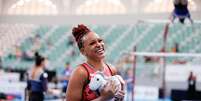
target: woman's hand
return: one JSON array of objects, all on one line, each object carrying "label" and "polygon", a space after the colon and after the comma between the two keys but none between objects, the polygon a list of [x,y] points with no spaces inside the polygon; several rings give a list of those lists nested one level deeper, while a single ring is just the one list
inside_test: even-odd
[{"label": "woman's hand", "polygon": [[119,91],[115,94],[115,101],[124,101],[125,91],[121,90]]},{"label": "woman's hand", "polygon": [[116,82],[113,80],[109,80],[105,86],[103,88],[100,93],[101,93],[101,98],[102,96],[103,100],[109,100],[113,98],[118,99],[118,101],[123,101],[125,94],[124,87],[125,89],[125,83],[121,76],[118,76],[118,78],[121,84],[121,90],[117,91],[116,91],[119,85],[116,85]]},{"label": "woman's hand", "polygon": [[109,80],[103,88],[100,93],[101,96],[103,100],[109,100],[115,97],[115,93],[116,91],[117,85],[116,85],[114,80]]},{"label": "woman's hand", "polygon": [[120,100],[117,101],[123,101],[125,94],[125,88],[124,90],[125,86],[125,82],[121,76],[117,75],[117,77],[119,80],[121,84],[121,90],[120,90],[115,94],[115,98]]}]

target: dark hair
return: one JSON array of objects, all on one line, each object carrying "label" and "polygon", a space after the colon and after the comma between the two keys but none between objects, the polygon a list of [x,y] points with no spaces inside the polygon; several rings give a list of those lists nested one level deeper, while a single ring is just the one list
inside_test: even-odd
[{"label": "dark hair", "polygon": [[45,58],[41,56],[37,51],[35,54],[35,64],[36,66],[40,66],[45,59]]},{"label": "dark hair", "polygon": [[79,25],[76,27],[75,27],[72,29],[72,33],[77,43],[79,49],[81,49],[83,46],[83,39],[84,35],[85,35],[90,32],[90,29],[85,26],[86,25],[81,24]]}]

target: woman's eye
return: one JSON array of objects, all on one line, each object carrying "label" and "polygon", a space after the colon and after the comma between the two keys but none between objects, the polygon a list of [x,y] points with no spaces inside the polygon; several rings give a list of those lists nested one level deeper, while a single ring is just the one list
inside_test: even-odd
[{"label": "woman's eye", "polygon": [[103,39],[99,39],[98,42],[101,43],[103,42]]},{"label": "woman's eye", "polygon": [[95,43],[96,42],[91,42],[90,45],[94,45]]}]

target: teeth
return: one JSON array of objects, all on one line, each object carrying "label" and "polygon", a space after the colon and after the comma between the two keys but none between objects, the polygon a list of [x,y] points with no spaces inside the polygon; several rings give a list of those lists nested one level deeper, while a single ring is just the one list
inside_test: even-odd
[{"label": "teeth", "polygon": [[102,49],[98,49],[97,52],[102,52],[104,50]]},{"label": "teeth", "polygon": [[103,51],[101,50],[103,49],[99,50],[97,51],[99,52]]}]

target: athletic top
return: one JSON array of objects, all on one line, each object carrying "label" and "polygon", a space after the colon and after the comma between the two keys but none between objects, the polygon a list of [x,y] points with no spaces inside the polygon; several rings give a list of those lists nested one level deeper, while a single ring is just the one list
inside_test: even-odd
[{"label": "athletic top", "polygon": [[175,9],[174,10],[174,15],[177,16],[189,16],[190,15],[189,12],[187,5],[188,7],[187,3],[186,5],[184,5],[180,3],[176,4],[174,4]]},{"label": "athletic top", "polygon": [[27,82],[27,86],[28,90],[31,90],[31,92],[35,92],[42,93],[46,91],[47,91],[47,84],[48,82],[47,77],[48,77],[47,73],[46,73],[42,70],[40,70],[40,71],[36,73],[34,78],[31,78],[31,75],[29,75],[29,78]]},{"label": "athletic top", "polygon": [[[89,87],[89,83],[91,79],[95,74],[96,71],[93,69],[93,67],[86,63],[83,63],[82,66],[86,70],[88,74],[87,73],[88,77],[87,84],[86,83],[83,89],[82,100],[83,101],[90,101],[95,99],[99,96],[100,96],[98,92],[90,90]],[[107,68],[103,68],[105,69],[103,71],[104,75],[108,76],[112,76],[113,75],[112,72],[111,68],[107,65]]]}]

